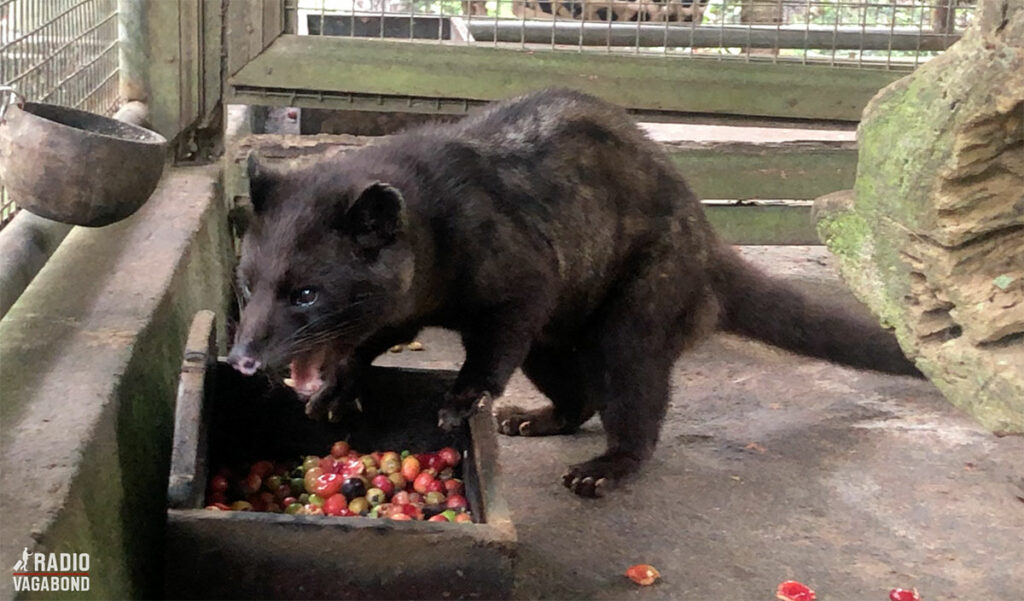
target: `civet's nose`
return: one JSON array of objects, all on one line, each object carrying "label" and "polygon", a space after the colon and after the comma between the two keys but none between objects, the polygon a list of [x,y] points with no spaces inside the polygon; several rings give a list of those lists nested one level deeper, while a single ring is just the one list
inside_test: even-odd
[{"label": "civet's nose", "polygon": [[245,348],[237,347],[232,350],[227,359],[229,364],[233,366],[236,370],[245,375],[253,375],[262,366],[260,361],[248,355]]}]

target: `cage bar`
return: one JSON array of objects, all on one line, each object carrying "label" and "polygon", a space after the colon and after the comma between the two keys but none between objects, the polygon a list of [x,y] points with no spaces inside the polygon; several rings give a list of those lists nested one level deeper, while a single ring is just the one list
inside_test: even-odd
[{"label": "cage bar", "polygon": [[[13,86],[28,100],[52,103],[106,115],[114,114],[118,101],[118,49],[117,0],[0,0],[0,83]],[[0,182],[0,228],[12,219],[17,209]]]},{"label": "cage bar", "polygon": [[[907,70],[937,55],[956,41],[974,16],[974,0],[552,0],[300,0],[289,7],[300,21],[316,13],[321,22],[346,14],[352,23],[373,17],[378,37],[421,41],[428,38],[415,34],[417,20],[432,19],[437,44],[449,43],[454,39],[465,45],[481,45],[526,51],[625,53],[714,58],[721,60],[788,62],[896,70]],[[401,15],[409,21],[402,35],[384,35],[384,23]],[[444,22],[454,19],[467,35],[440,35]],[[348,37],[370,37],[365,31],[353,25],[342,34]]]}]

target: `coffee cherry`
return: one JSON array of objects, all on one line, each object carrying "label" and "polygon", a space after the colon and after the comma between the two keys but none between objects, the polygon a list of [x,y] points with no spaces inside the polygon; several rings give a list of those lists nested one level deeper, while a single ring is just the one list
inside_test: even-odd
[{"label": "coffee cherry", "polygon": [[444,461],[447,466],[454,467],[460,463],[461,459],[460,453],[452,447],[445,447],[438,451],[437,455]]},{"label": "coffee cherry", "polygon": [[415,479],[413,483],[413,487],[415,491],[421,494],[425,494],[427,492],[428,488],[435,480],[434,476],[427,473],[420,473]]},{"label": "coffee cherry", "polygon": [[395,472],[396,473],[389,474],[388,478],[392,483],[396,491],[405,489],[407,485],[407,481],[401,473]]},{"label": "coffee cherry", "polygon": [[365,497],[371,506],[378,506],[386,501],[386,496],[383,490],[379,488],[371,488],[366,491]]},{"label": "coffee cherry", "polygon": [[364,515],[370,511],[370,505],[365,497],[358,497],[351,500],[347,508],[354,513]]},{"label": "coffee cherry", "polygon": [[356,477],[346,479],[341,486],[341,492],[350,502],[355,499],[366,495],[366,486],[363,479]]},{"label": "coffee cherry", "polygon": [[468,501],[464,496],[457,494],[453,494],[448,496],[445,502],[445,506],[450,509],[460,510],[464,510],[468,508]]},{"label": "coffee cherry", "polygon": [[380,474],[371,479],[371,483],[373,487],[382,490],[386,497],[390,498],[394,494],[395,486],[388,476]]},{"label": "coffee cherry", "polygon": [[336,441],[332,446],[330,451],[330,455],[336,459],[339,459],[345,456],[349,453],[350,449],[348,442],[344,441]]},{"label": "coffee cherry", "polygon": [[402,476],[408,481],[414,481],[421,471],[421,462],[415,457],[410,455],[402,461],[401,470]]}]

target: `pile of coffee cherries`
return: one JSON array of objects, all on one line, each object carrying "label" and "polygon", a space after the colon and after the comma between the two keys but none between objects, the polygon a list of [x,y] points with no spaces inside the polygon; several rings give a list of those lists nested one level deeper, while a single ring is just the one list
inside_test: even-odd
[{"label": "pile of coffee cherries", "polygon": [[326,456],[307,456],[298,465],[262,460],[251,464],[246,475],[226,469],[219,470],[210,479],[206,498],[208,510],[258,511],[304,515],[359,516],[397,520],[423,520],[435,522],[473,522],[462,480],[456,477],[461,455],[453,447],[445,447],[433,453],[418,454],[390,451],[362,454],[351,449],[346,441],[337,441]]}]

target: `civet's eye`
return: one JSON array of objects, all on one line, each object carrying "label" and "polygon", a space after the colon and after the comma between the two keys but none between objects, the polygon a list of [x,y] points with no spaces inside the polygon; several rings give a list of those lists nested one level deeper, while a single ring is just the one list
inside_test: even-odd
[{"label": "civet's eye", "polygon": [[241,282],[241,293],[244,300],[248,301],[251,296],[251,289],[248,281]]},{"label": "civet's eye", "polygon": [[312,287],[304,287],[293,290],[291,294],[290,301],[292,305],[300,307],[308,307],[314,304],[318,297],[318,292],[316,288]]}]

